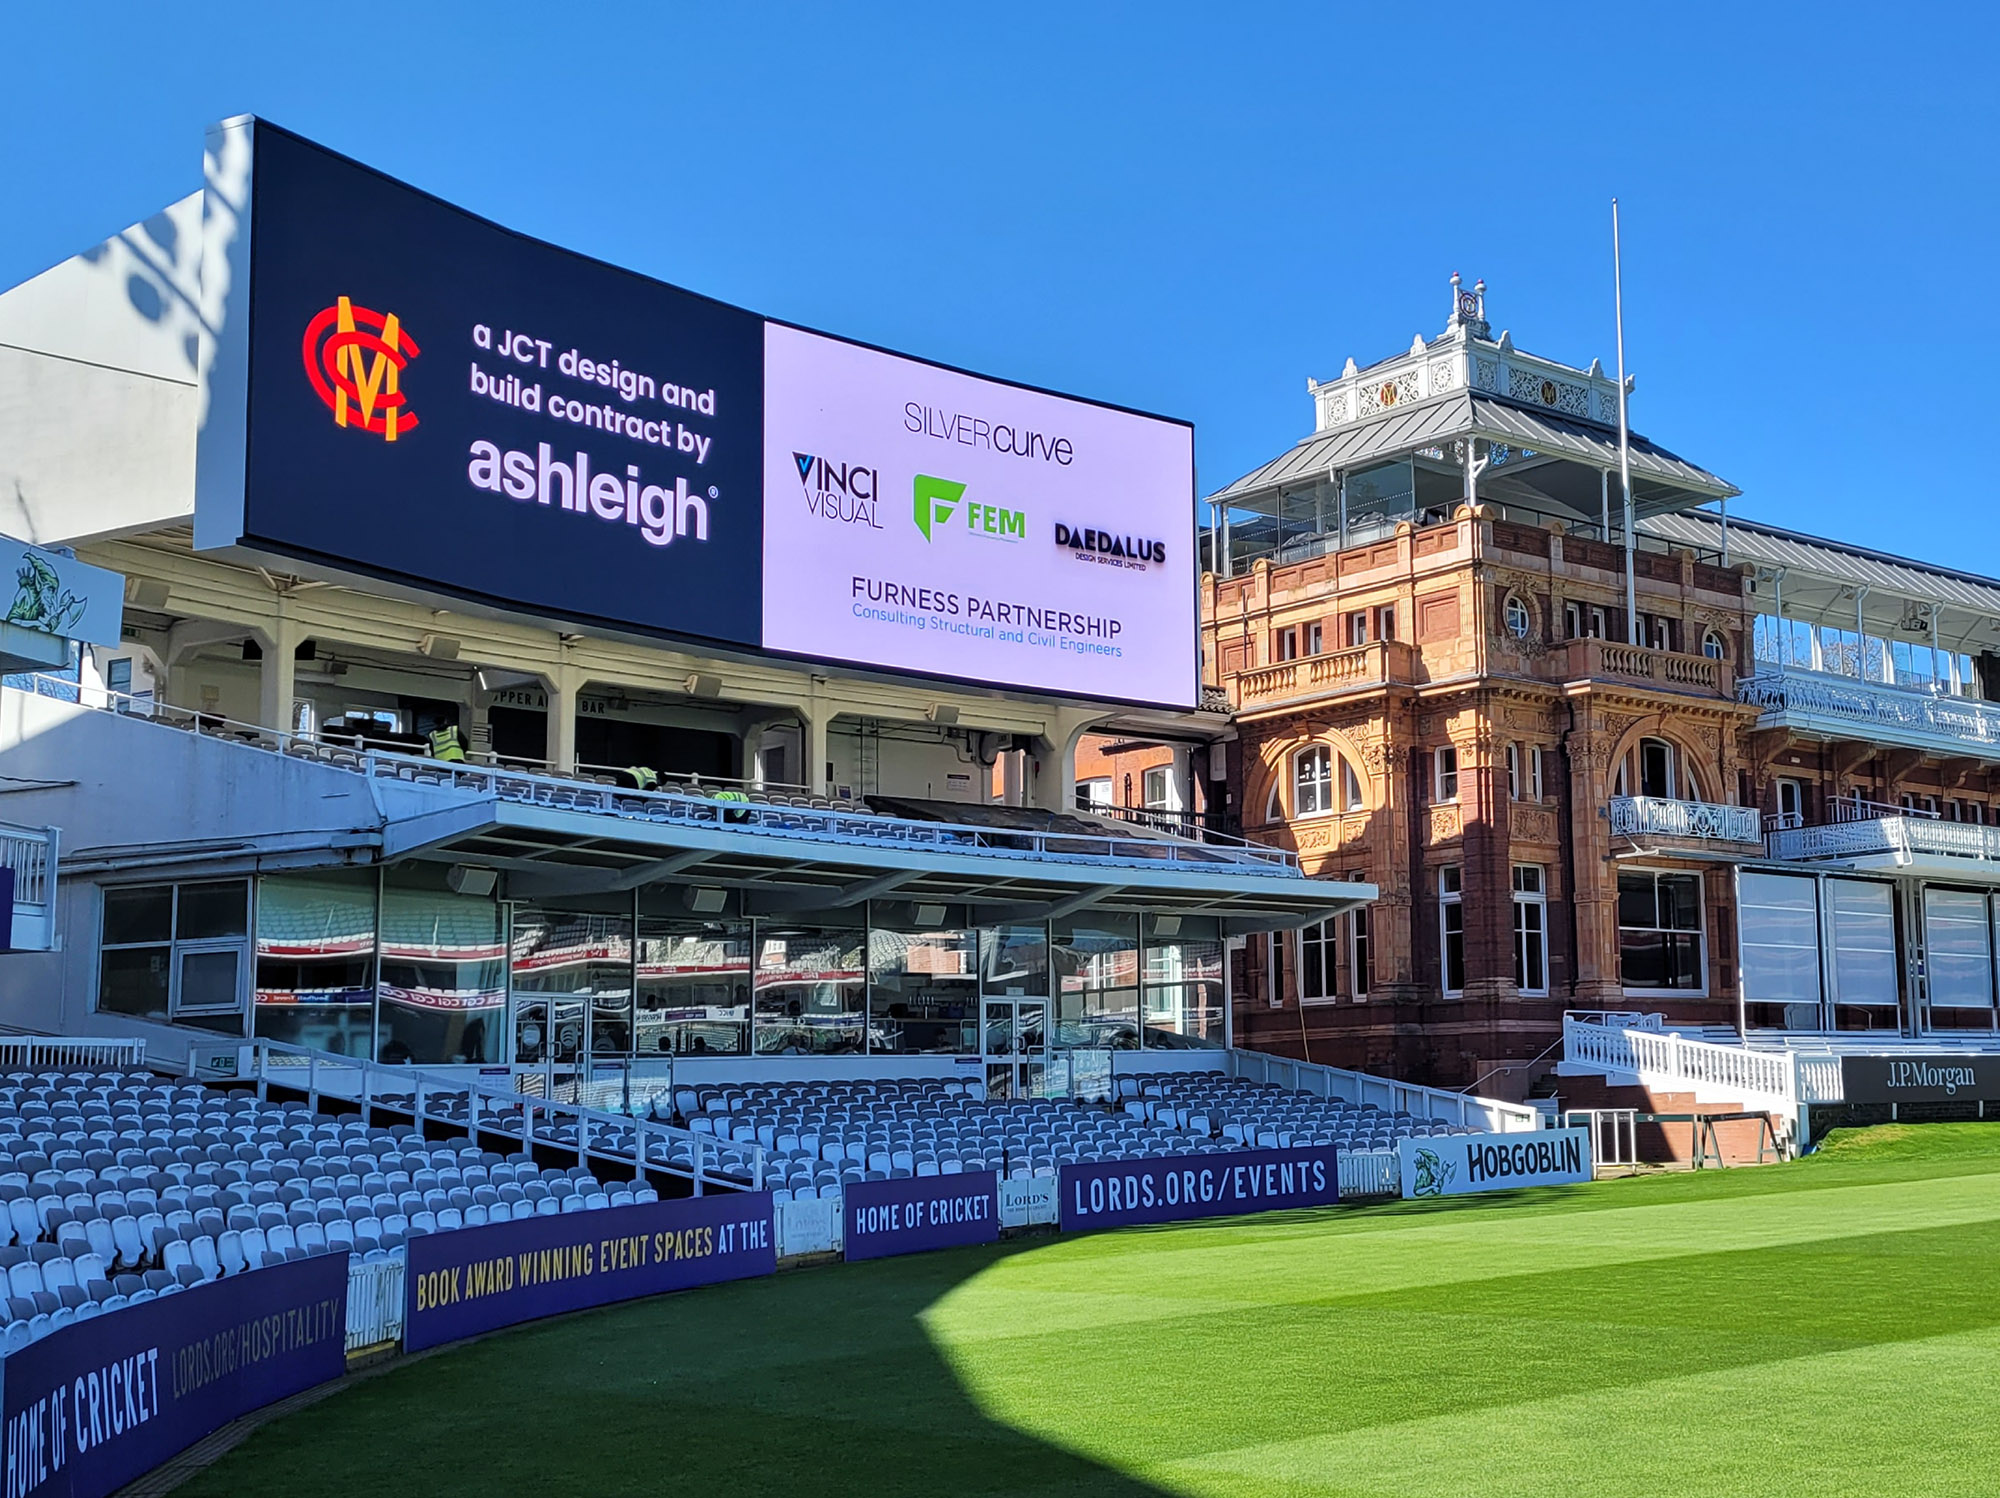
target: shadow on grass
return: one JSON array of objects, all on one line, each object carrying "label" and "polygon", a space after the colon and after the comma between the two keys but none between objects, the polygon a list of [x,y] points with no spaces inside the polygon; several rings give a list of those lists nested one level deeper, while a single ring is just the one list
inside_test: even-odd
[{"label": "shadow on grass", "polygon": [[406,1363],[266,1427],[178,1490],[182,1494],[302,1498],[373,1491],[438,1495],[690,1494],[710,1498],[794,1492],[835,1495],[1102,1495],[1153,1498],[1162,1491],[988,1418],[971,1400],[926,1333],[922,1313],[953,1289],[1005,1257],[1043,1245],[1030,1241],[811,1270],[649,1299],[531,1325]]}]

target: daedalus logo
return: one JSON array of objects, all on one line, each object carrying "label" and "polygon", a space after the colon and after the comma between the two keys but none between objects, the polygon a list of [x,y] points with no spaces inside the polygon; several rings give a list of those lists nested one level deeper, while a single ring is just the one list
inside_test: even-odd
[{"label": "daedalus logo", "polygon": [[358,428],[392,442],[418,425],[418,417],[408,409],[400,374],[421,350],[395,313],[383,313],[355,304],[345,295],[312,318],[303,336],[302,355],[305,371],[317,395],[332,412],[337,426]]},{"label": "daedalus logo", "polygon": [[928,541],[935,540],[935,531],[962,515],[966,531],[985,538],[1013,542],[1026,540],[1026,512],[963,499],[967,484],[919,473],[913,480],[914,516],[917,527]]}]

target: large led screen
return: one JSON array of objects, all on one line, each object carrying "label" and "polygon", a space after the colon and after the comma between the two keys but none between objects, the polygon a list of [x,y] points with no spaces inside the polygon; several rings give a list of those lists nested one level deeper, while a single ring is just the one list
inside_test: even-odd
[{"label": "large led screen", "polygon": [[765,324],[763,641],[777,651],[1072,694],[1189,705],[1196,685],[1191,427],[992,381],[782,325]]},{"label": "large led screen", "polygon": [[[197,458],[196,545],[295,559],[299,571],[370,577],[537,618],[1060,695],[1191,706],[1197,685],[1192,430],[1186,424],[1026,389],[806,332],[506,230],[264,122],[242,119],[212,131],[210,194],[203,274],[229,285]],[[241,189],[217,186],[218,163],[241,157]]]},{"label": "large led screen", "polygon": [[[257,548],[546,616],[756,645],[761,544],[761,319],[752,314],[510,232],[260,121],[254,125],[247,304],[232,297],[231,317],[248,314],[248,362],[240,541]],[[214,533],[197,517],[198,542],[240,539]]]}]

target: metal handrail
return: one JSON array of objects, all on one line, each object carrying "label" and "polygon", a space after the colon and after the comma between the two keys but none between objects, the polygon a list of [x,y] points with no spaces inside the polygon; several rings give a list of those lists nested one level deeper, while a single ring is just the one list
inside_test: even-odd
[{"label": "metal handrail", "polygon": [[1453,1092],[1256,1051],[1233,1048],[1227,1052],[1228,1075],[1274,1084],[1301,1092],[1353,1102],[1495,1132],[1530,1131],[1542,1127],[1542,1116],[1536,1108],[1465,1093]]},{"label": "metal handrail", "polygon": [[[617,1114],[501,1089],[424,1068],[380,1063],[260,1038],[190,1045],[187,1075],[202,1081],[255,1081],[259,1098],[267,1098],[272,1083],[303,1093],[316,1112],[323,1096],[408,1113],[420,1129],[429,1120],[476,1137],[481,1131],[520,1141],[524,1153],[539,1145],[575,1152],[580,1166],[594,1156],[690,1179],[698,1196],[711,1184],[728,1189],[763,1188],[768,1156],[763,1146],[745,1141],[727,1141],[645,1117]],[[358,1076],[358,1091],[329,1085],[343,1075]],[[687,1164],[675,1160],[670,1145],[686,1146]]]},{"label": "metal handrail", "polygon": [[108,705],[101,710],[164,721],[264,749],[382,779],[435,785],[516,803],[638,820],[818,841],[858,842],[901,849],[972,853],[1029,860],[1216,869],[1299,877],[1300,865],[1296,852],[1252,843],[1226,845],[1168,837],[1122,838],[1115,835],[917,821],[874,812],[719,799],[684,791],[627,789],[533,771],[517,771],[382,749],[356,749],[285,731],[264,728],[56,678],[47,678],[77,706],[98,708],[89,697],[120,698],[133,705],[129,712]]}]

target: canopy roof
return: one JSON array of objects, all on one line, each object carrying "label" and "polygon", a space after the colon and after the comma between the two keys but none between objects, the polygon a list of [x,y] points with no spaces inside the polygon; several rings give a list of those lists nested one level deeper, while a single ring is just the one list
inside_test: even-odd
[{"label": "canopy roof", "polygon": [[[1960,650],[1994,649],[2000,641],[2000,580],[1731,517],[1725,526],[1730,562],[1755,564],[1762,575],[1755,586],[1761,606],[1772,612],[1780,601],[1787,616],[1853,629],[1857,605],[1868,632],[1888,637],[1921,635],[1930,627],[1921,610],[1939,609],[1939,643]],[[1722,516],[1704,510],[1648,518],[1640,528],[1647,535],[1673,544],[1722,551],[1725,531]]]},{"label": "canopy roof", "polygon": [[[1462,390],[1362,423],[1319,432],[1210,497],[1212,502],[1253,510],[1288,487],[1323,481],[1333,471],[1351,472],[1403,456],[1448,449],[1452,443],[1471,438],[1506,451],[1481,480],[1482,494],[1490,480],[1524,485],[1554,511],[1595,520],[1601,503],[1601,474],[1619,469],[1617,432],[1592,421],[1552,414],[1495,394]],[[1740,493],[1733,485],[1634,432],[1629,440],[1635,508],[1641,516],[1664,513]]]}]

